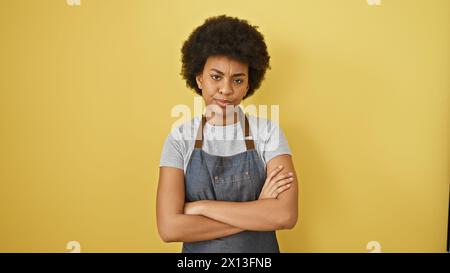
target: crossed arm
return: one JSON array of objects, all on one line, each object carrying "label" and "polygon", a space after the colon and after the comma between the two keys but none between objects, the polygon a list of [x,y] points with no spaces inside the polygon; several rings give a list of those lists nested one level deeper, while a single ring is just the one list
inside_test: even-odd
[{"label": "crossed arm", "polygon": [[274,198],[261,198],[255,201],[241,202],[234,202],[207,200],[185,203],[184,176],[183,170],[169,167],[161,167],[157,195],[157,221],[159,234],[164,242],[193,242],[214,239],[234,234],[245,230],[266,231],[293,228],[297,222],[298,208],[298,184],[291,156],[287,155],[280,155],[267,162],[267,177],[279,166],[283,166],[283,173],[293,172],[293,180],[288,190],[284,190]]}]

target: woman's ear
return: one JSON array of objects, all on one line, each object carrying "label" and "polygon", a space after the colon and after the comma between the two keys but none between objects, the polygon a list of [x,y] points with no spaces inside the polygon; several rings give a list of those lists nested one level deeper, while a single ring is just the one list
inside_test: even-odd
[{"label": "woman's ear", "polygon": [[248,83],[247,88],[245,92],[244,97],[246,96],[249,90],[250,85]]},{"label": "woman's ear", "polygon": [[199,89],[202,89],[202,79],[201,74],[200,74],[196,76],[196,79],[197,85]]}]

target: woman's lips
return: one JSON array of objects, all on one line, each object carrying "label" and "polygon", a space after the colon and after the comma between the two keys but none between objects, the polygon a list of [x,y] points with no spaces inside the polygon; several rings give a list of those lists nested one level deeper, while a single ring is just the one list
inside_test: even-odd
[{"label": "woman's lips", "polygon": [[231,105],[231,102],[226,100],[214,99],[217,104],[222,107],[226,107],[227,105]]}]

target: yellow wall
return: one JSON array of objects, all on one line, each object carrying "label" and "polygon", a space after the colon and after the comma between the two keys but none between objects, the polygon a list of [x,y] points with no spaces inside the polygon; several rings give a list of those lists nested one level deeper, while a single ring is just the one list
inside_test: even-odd
[{"label": "yellow wall", "polygon": [[159,159],[162,144],[176,118],[169,114],[175,104],[186,104],[193,109],[193,93],[187,89],[180,76],[180,46],[191,31],[209,16],[223,14],[244,18],[257,25],[266,38],[272,65],[261,88],[246,104],[280,104],[280,123],[289,140],[300,180],[300,219],[294,230],[278,232],[282,252],[368,252],[366,246],[369,241],[379,241],[383,252],[445,252],[449,190],[449,144],[450,0],[381,0],[381,6],[369,6],[366,0],[219,1],[81,0],[81,6],[69,6],[65,0],[0,0],[0,125],[0,252],[67,252],[66,245],[69,241],[79,241],[82,252],[179,252],[181,243],[166,244],[160,240],[156,230],[155,205]]}]

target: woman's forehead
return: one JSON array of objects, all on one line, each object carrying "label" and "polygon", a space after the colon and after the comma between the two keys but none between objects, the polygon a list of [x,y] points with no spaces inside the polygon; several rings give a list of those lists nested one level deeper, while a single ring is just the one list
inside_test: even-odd
[{"label": "woman's forehead", "polygon": [[209,56],[205,64],[205,69],[206,67],[209,71],[211,69],[215,69],[220,71],[224,73],[246,73],[247,71],[248,65],[245,63],[231,58],[227,56]]}]

